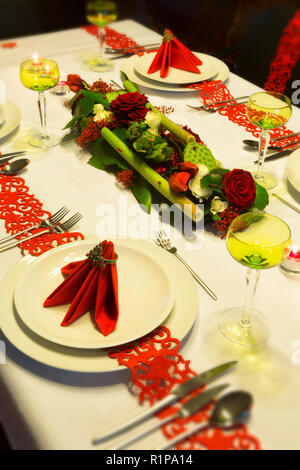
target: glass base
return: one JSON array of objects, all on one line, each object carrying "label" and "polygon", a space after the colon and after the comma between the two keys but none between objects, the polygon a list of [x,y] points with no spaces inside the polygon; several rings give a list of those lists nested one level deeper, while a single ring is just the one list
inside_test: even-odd
[{"label": "glass base", "polygon": [[47,138],[46,138],[40,134],[35,134],[30,137],[28,141],[31,146],[41,148],[50,148],[60,143],[60,137],[54,134],[48,135]]},{"label": "glass base", "polygon": [[243,324],[241,319],[244,311],[243,307],[235,307],[224,312],[221,316],[219,323],[219,329],[226,338],[232,342],[244,346],[255,346],[263,344],[270,336],[269,321],[263,314],[253,309],[250,312],[251,320],[249,324]]},{"label": "glass base", "polygon": [[268,190],[272,189],[277,186],[278,182],[279,184],[279,179],[273,173],[269,172],[263,172],[261,176],[259,178],[257,175],[256,171],[252,170],[252,174],[256,182],[263,187]]},{"label": "glass base", "polygon": [[110,60],[104,58],[98,57],[99,58],[91,59],[87,62],[87,64],[90,70],[98,72],[108,72],[114,70],[114,66]]}]

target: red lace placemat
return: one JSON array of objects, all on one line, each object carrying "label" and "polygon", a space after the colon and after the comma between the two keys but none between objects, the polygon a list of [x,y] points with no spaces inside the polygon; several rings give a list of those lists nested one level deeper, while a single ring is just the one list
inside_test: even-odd
[{"label": "red lace placemat", "polygon": [[[37,224],[47,217],[51,216],[50,212],[43,209],[43,205],[34,195],[29,193],[29,188],[26,184],[23,178],[11,176],[0,175],[0,219],[5,220],[5,228],[7,233],[14,234],[27,228]],[[19,246],[24,254],[28,253],[34,256],[40,255],[53,247],[84,238],[83,234],[76,232],[67,232],[59,234],[49,232],[49,233],[39,236],[28,241],[22,242]],[[36,229],[28,234],[29,236],[45,229]],[[21,235],[20,240],[25,238],[27,235]]]},{"label": "red lace placemat", "polygon": [[[124,365],[130,369],[132,377],[131,391],[139,398],[140,402],[148,401],[152,404],[168,395],[175,386],[196,375],[190,366],[190,361],[186,361],[179,353],[180,341],[172,337],[168,328],[161,326],[141,340],[112,351],[108,356],[117,360],[120,365]],[[258,439],[249,433],[247,427],[242,425],[228,431],[208,427],[181,442],[175,447],[179,450],[195,450],[199,449],[208,450],[260,450],[260,444]],[[161,428],[166,437],[170,439],[185,431],[197,423],[208,421],[214,403],[212,403],[199,412],[188,418],[182,418],[176,419]],[[169,407],[157,414],[158,418],[162,419],[171,414],[175,414],[178,409],[178,405]],[[182,403],[203,389],[202,387],[179,402]]]},{"label": "red lace placemat", "polygon": [[275,91],[280,93],[284,93],[287,83],[291,76],[292,71],[299,59],[300,55],[300,10],[298,10],[286,27],[283,32],[278,45],[275,58],[272,61],[270,65],[269,75],[264,87],[266,90]]}]

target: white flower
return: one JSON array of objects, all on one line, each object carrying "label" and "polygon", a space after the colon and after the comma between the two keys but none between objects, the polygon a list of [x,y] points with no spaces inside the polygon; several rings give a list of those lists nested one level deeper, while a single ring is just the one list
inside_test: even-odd
[{"label": "white flower", "polygon": [[152,111],[148,111],[145,117],[145,121],[148,126],[152,129],[158,128],[161,122],[161,117],[159,114]]},{"label": "white flower", "polygon": [[207,166],[203,164],[198,164],[197,166],[199,171],[198,172],[194,178],[190,179],[189,184],[189,188],[194,196],[198,198],[201,203],[204,197],[204,199],[205,199],[209,197],[212,193],[212,190],[207,188],[202,187],[201,183],[201,179],[207,174],[209,173],[209,170]]},{"label": "white flower", "polygon": [[224,201],[223,201],[217,196],[215,196],[211,202],[211,207],[210,209],[211,213],[215,215],[215,214],[223,212],[229,206],[228,202]]}]

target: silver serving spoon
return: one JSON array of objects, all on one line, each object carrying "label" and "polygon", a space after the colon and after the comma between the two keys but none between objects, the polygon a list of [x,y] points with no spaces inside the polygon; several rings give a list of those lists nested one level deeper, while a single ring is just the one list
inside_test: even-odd
[{"label": "silver serving spoon", "polygon": [[[244,145],[245,145],[254,149],[258,149],[259,147],[259,141],[257,140],[245,139],[246,140],[243,140]],[[300,135],[300,132],[295,132],[297,133],[288,134],[284,135],[274,138],[271,139],[270,142],[275,142],[288,138]],[[267,148],[272,149],[277,148],[275,147],[270,146]],[[283,147],[279,146],[278,148],[279,150]],[[291,145],[291,144],[292,143],[288,144]]]},{"label": "silver serving spoon", "polygon": [[3,175],[12,175],[17,174],[23,170],[30,162],[30,160],[28,159],[19,159],[8,163],[1,169],[0,170],[0,174]]},{"label": "silver serving spoon", "polygon": [[253,401],[252,397],[249,393],[242,391],[235,391],[225,395],[217,401],[211,416],[207,422],[203,423],[203,422],[183,433],[182,433],[155,450],[161,450],[173,447],[176,443],[197,432],[209,426],[227,429],[245,423],[248,419],[250,414],[249,411]]}]

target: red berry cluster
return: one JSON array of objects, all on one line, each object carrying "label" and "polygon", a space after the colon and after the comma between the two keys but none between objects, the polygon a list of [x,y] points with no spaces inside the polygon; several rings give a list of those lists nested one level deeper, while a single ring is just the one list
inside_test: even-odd
[{"label": "red berry cluster", "polygon": [[240,215],[241,212],[235,207],[231,206],[230,206],[222,212],[220,213],[219,213],[221,220],[220,220],[213,222],[213,226],[215,227],[221,238],[225,238],[227,234],[228,229],[231,223],[236,217]]},{"label": "red berry cluster", "polygon": [[116,174],[116,179],[119,184],[126,188],[129,188],[133,186],[134,185],[137,174],[136,173],[134,170],[124,170]]},{"label": "red berry cluster", "polygon": [[95,81],[91,87],[90,86],[90,91],[95,92],[102,93],[100,94],[105,94],[116,90],[116,86],[111,84],[106,83],[106,82],[101,79],[100,79],[96,81]]}]

